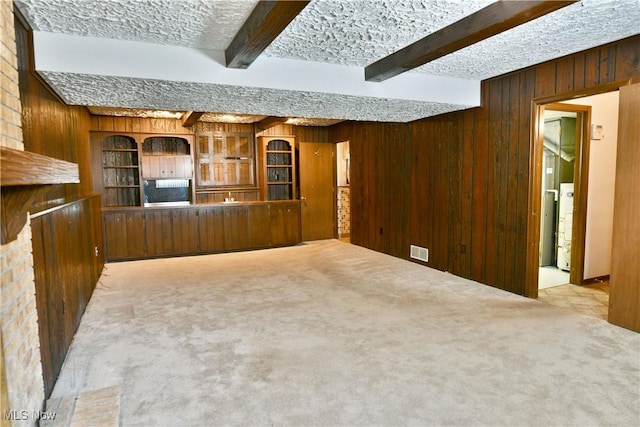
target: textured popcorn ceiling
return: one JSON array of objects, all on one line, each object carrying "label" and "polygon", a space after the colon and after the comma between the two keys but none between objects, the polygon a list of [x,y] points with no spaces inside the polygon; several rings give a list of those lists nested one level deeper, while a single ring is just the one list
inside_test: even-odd
[{"label": "textured popcorn ceiling", "polygon": [[635,35],[640,33],[640,0],[582,0],[582,1],[473,45],[427,64],[415,70],[424,74],[484,79],[522,68],[586,49]]},{"label": "textured popcorn ceiling", "polygon": [[34,30],[77,35],[183,46],[215,50],[225,50],[258,1],[254,0],[233,0],[229,1],[207,0],[18,0],[17,4],[31,24]]},{"label": "textured popcorn ceiling", "polygon": [[[494,0],[436,0],[424,1],[402,0],[332,0],[311,2],[266,51],[264,55],[347,65],[366,66],[494,2]],[[428,74],[481,80],[640,33],[640,0],[584,0],[434,61],[413,71]]]},{"label": "textured popcorn ceiling", "polygon": [[494,2],[496,0],[430,0],[426,1],[406,0],[321,0],[310,3],[273,43],[269,47],[265,52],[266,56],[271,56],[348,65],[365,66],[406,46]]},{"label": "textured popcorn ceiling", "polygon": [[292,91],[187,82],[176,82],[157,80],[49,72],[40,72],[43,76],[69,104],[104,106],[112,106],[115,92],[120,106],[130,108],[171,110],[178,104],[185,110],[196,111],[222,111],[233,114],[272,115],[287,117],[303,117],[348,120],[405,122],[461,109],[465,106],[424,102],[310,92]]},{"label": "textured popcorn ceiling", "polygon": [[[467,106],[382,98],[284,90],[217,84],[152,80],[148,75],[137,78],[87,75],[78,70],[63,73],[39,70],[65,99],[73,103],[160,109],[172,109],[336,119],[406,121],[460,109]],[[493,2],[493,0],[313,0],[262,55],[267,56],[363,67]],[[226,48],[257,2],[248,0],[18,0],[17,4],[35,30],[110,39],[128,40],[209,50],[220,52]],[[436,60],[410,72],[414,75],[435,75],[481,80],[640,33],[640,0],[583,0],[548,15]],[[279,69],[273,73],[287,73]]]}]

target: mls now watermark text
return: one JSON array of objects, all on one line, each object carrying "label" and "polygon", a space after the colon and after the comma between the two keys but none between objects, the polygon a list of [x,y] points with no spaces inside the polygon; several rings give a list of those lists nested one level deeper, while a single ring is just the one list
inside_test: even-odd
[{"label": "mls now watermark text", "polygon": [[6,420],[18,421],[37,420],[46,420],[51,421],[55,420],[56,416],[56,412],[31,411],[23,410],[3,410],[3,418]]}]

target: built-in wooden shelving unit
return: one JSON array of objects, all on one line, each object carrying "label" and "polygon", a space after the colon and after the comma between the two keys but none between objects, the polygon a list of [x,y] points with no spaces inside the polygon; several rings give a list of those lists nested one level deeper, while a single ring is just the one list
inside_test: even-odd
[{"label": "built-in wooden shelving unit", "polygon": [[261,162],[262,164],[261,177],[263,196],[263,200],[291,200],[296,199],[295,146],[295,141],[293,137],[260,137],[261,145]]}]

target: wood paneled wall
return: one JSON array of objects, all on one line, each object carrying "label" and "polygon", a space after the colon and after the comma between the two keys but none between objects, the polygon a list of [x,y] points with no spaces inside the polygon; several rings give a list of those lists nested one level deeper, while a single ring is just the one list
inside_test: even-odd
[{"label": "wood paneled wall", "polygon": [[104,265],[102,250],[101,208],[99,195],[92,195],[91,170],[89,147],[90,114],[84,108],[67,106],[57,98],[33,71],[31,35],[20,19],[16,19],[16,32],[23,133],[25,150],[79,164],[80,184],[51,185],[50,190],[37,200],[30,210],[31,214],[34,272],[44,381],[46,398],[50,394],[75,331]]},{"label": "wood paneled wall", "polygon": [[50,212],[35,215],[31,220],[35,279],[41,354],[45,391],[45,396],[49,397],[61,369],[68,349],[100,275],[103,263],[102,257],[94,257],[94,247],[101,248],[100,215],[100,195],[64,205]]},{"label": "wood paneled wall", "polygon": [[321,143],[328,142],[328,127],[298,126],[287,124],[279,124],[274,126],[256,134],[256,136],[294,136],[296,139],[296,143],[313,142]]},{"label": "wood paneled wall", "polygon": [[90,126],[90,130],[95,131],[117,132],[140,133],[159,133],[182,134],[193,134],[192,128],[182,126],[182,119],[145,118],[125,117],[101,116],[91,115]]},{"label": "wood paneled wall", "polygon": [[350,140],[351,175],[350,180],[351,194],[356,196],[351,198],[351,241],[356,244],[399,257],[408,258],[410,235],[408,228],[410,223],[411,193],[411,125],[398,123],[344,122],[332,127],[329,132],[329,139],[334,142]]},{"label": "wood paneled wall", "polygon": [[350,141],[351,153],[352,243],[408,259],[409,243],[429,248],[429,266],[519,294],[524,294],[526,258],[532,99],[593,93],[615,82],[640,81],[640,35],[617,42],[575,54],[482,82],[482,107],[421,120],[408,124],[342,123],[329,127],[330,142]]},{"label": "wood paneled wall", "polygon": [[71,107],[64,104],[45,86],[32,69],[31,36],[20,20],[16,18],[16,37],[18,60],[20,91],[22,107],[22,125],[25,150],[78,164],[81,184],[72,184],[52,185],[48,191],[34,201],[31,212],[36,212],[77,199],[91,192],[91,174],[89,158],[89,114],[84,107]]}]

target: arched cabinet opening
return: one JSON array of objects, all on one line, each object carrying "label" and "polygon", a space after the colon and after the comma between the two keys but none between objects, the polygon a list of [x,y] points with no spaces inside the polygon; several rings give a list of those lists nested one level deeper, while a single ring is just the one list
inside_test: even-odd
[{"label": "arched cabinet opening", "polygon": [[193,169],[190,144],[185,138],[162,136],[146,137],[142,143],[142,162],[143,194],[145,206],[189,204],[191,202]]},{"label": "arched cabinet opening", "polygon": [[113,135],[103,138],[101,149],[102,164],[103,198],[103,205],[108,207],[117,206],[139,206],[141,202],[140,189],[140,181],[139,160],[137,144],[134,138],[122,135]]},{"label": "arched cabinet opening", "polygon": [[292,200],[296,198],[295,144],[293,137],[260,137],[261,141],[262,166],[263,200]]}]

